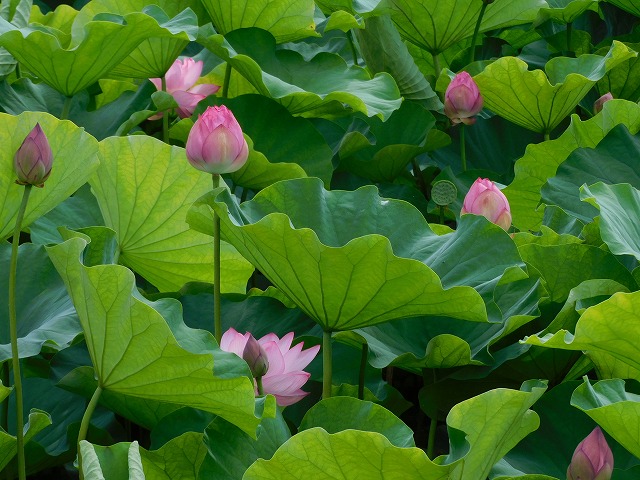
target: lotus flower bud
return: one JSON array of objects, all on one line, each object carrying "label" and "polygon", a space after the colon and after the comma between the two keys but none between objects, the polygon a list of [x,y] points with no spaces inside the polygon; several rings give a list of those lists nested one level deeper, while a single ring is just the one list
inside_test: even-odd
[{"label": "lotus flower bud", "polygon": [[191,130],[186,143],[186,154],[189,161],[195,168],[213,174],[231,173],[241,168],[245,163],[248,157],[248,147],[240,126],[231,111],[224,106],[215,106],[206,108],[204,113],[200,115]]},{"label": "lotus flower bud", "polygon": [[52,168],[53,154],[47,138],[40,125],[37,122],[35,126],[25,138],[22,144],[14,156],[14,165],[18,178],[16,183],[23,185],[33,185],[42,187],[49,176]]},{"label": "lotus flower bud", "polygon": [[463,71],[455,76],[447,88],[445,93],[444,112],[454,124],[463,123],[470,126],[476,122],[475,116],[482,110],[483,100],[478,87],[474,80],[468,73]]},{"label": "lotus flower bud", "polygon": [[478,178],[471,187],[464,200],[461,214],[472,213],[478,215],[482,215],[492,222],[502,227],[503,229],[508,230],[511,224],[511,218],[510,207],[507,198],[491,180],[487,179]]},{"label": "lotus flower bud", "polygon": [[575,450],[570,464],[567,471],[567,480],[609,480],[612,474],[614,461],[612,453],[600,428],[596,427],[583,441],[579,443]]},{"label": "lotus flower bud", "polygon": [[268,372],[269,364],[266,352],[254,337],[250,335],[243,350],[242,357],[248,364],[254,378],[262,377]]},{"label": "lotus flower bud", "polygon": [[614,98],[612,94],[608,92],[595,101],[593,106],[594,114],[596,114],[602,111],[604,103]]}]

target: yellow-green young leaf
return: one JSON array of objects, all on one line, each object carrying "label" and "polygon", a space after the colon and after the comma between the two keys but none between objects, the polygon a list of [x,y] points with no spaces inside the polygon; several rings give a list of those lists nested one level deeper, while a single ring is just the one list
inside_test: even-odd
[{"label": "yellow-green young leaf", "polygon": [[[101,209],[106,225],[116,232],[121,251],[119,261],[144,277],[162,291],[177,291],[187,282],[198,281],[213,283],[213,239],[189,228],[186,222],[186,215],[193,202],[212,189],[212,176],[192,167],[187,160],[184,149],[170,146],[149,136],[125,137],[110,137],[100,142],[99,154],[101,161],[100,166],[90,182]],[[221,291],[226,292],[244,292],[253,268],[229,243],[221,242]]]},{"label": "yellow-green young leaf", "polygon": [[315,30],[314,16],[315,6],[314,0],[201,0],[207,10],[217,30],[225,35],[231,31],[242,28],[257,27],[267,31],[273,35],[278,43],[290,42],[311,36],[320,36]]},{"label": "yellow-green young leaf", "polygon": [[603,77],[605,73],[620,63],[638,55],[623,44],[614,40],[612,47],[604,57],[597,55],[583,55],[578,58],[558,57],[549,61],[546,66],[547,75],[541,70],[529,71],[527,63],[515,57],[503,57],[486,67],[484,71],[474,77],[479,87],[486,107],[497,114],[518,125],[536,132],[548,134],[566,117],[570,114],[595,83]]},{"label": "yellow-green young leaf", "polygon": [[254,413],[254,391],[252,382],[246,377],[220,378],[213,375],[213,357],[209,354],[194,354],[180,347],[165,320],[152,306],[137,298],[134,273],[121,265],[101,265],[87,267],[79,261],[87,244],[84,238],[73,238],[47,249],[51,259],[64,281],[78,313],[91,359],[100,385],[104,390],[140,398],[189,406],[217,414],[253,436],[259,422]]},{"label": "yellow-green young leaf", "polygon": [[549,6],[541,8],[537,19],[534,25],[539,25],[548,20],[552,20],[561,23],[571,23],[588,10],[599,12],[599,0],[548,0]]},{"label": "yellow-green young leaf", "polygon": [[638,104],[622,100],[613,100],[605,103],[602,112],[589,120],[581,121],[577,116],[573,116],[570,125],[559,138],[535,145],[529,145],[524,156],[515,163],[515,180],[503,191],[508,198],[511,209],[513,225],[521,230],[539,230],[543,217],[543,209],[537,210],[541,199],[540,190],[547,180],[555,175],[560,164],[565,161],[574,150],[581,147],[593,148],[617,125],[624,124],[633,136],[640,130],[640,108]]},{"label": "yellow-green young leaf", "polygon": [[393,445],[382,435],[378,433],[353,430],[347,430],[331,435],[321,428],[316,427],[298,433],[279,448],[270,460],[258,459],[245,473],[242,480],[362,480],[400,480],[404,479],[427,480],[459,479],[460,461],[447,465],[435,465],[420,448],[400,448]]},{"label": "yellow-green young leaf", "polygon": [[13,233],[16,217],[25,187],[15,184],[16,176],[13,163],[14,156],[24,139],[34,126],[39,123],[48,139],[53,155],[53,164],[50,176],[47,180],[44,188],[33,188],[31,194],[23,222],[23,228],[27,226],[51,210],[81,187],[91,175],[99,163],[97,155],[98,143],[93,137],[69,121],[61,121],[46,113],[26,112],[16,116],[0,113],[0,241]]},{"label": "yellow-green young leaf", "polygon": [[[48,413],[36,409],[32,409],[29,415],[28,421],[25,427],[25,431],[24,440],[25,444],[29,442],[33,436],[41,431],[52,423],[51,418]],[[0,430],[0,469],[3,469],[17,454],[17,441],[16,437],[8,434]],[[5,389],[3,388],[2,394],[6,393]]]}]

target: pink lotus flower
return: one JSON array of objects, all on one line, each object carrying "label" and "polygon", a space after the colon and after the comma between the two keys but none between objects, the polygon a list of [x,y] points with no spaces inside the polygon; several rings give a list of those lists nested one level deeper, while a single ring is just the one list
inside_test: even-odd
[{"label": "pink lotus flower", "polygon": [[463,123],[470,126],[476,122],[475,116],[482,110],[483,100],[477,85],[471,76],[467,72],[463,71],[455,76],[447,88],[445,93],[444,112],[449,117],[453,124]]},{"label": "pink lotus flower", "polygon": [[613,95],[609,92],[608,92],[595,101],[593,107],[594,111],[594,115],[602,111],[604,104],[608,101],[614,99]]},{"label": "pink lotus flower", "polygon": [[224,106],[215,106],[206,108],[204,113],[200,115],[191,130],[186,143],[186,154],[189,161],[195,168],[209,173],[216,174],[230,173],[238,170],[245,164],[248,157],[248,147],[240,126],[231,111]]},{"label": "pink lotus flower", "polygon": [[49,176],[52,168],[53,154],[47,138],[40,125],[38,122],[25,138],[14,156],[14,165],[18,179],[16,183],[23,185],[33,185],[42,187]]},{"label": "pink lotus flower", "polygon": [[575,450],[570,464],[567,471],[567,480],[609,480],[612,474],[614,462],[613,455],[600,428],[596,427],[583,441],[579,443]]},{"label": "pink lotus flower", "polygon": [[487,179],[478,178],[471,187],[464,200],[461,214],[471,213],[483,216],[492,222],[502,227],[503,229],[508,230],[511,224],[510,206],[506,197],[500,190],[491,180]]},{"label": "pink lotus flower", "polygon": [[[180,118],[186,118],[191,116],[197,105],[204,98],[217,92],[220,87],[213,84],[204,84],[194,85],[200,77],[203,66],[203,61],[195,61],[191,58],[187,58],[183,61],[177,58],[165,75],[166,85],[166,91],[172,95],[178,104],[177,113]],[[150,81],[155,85],[158,90],[162,90],[162,83],[160,78],[151,78]],[[152,116],[151,119],[157,119],[162,117],[162,113]]]},{"label": "pink lotus flower", "polygon": [[[311,374],[302,370],[315,358],[320,348],[319,344],[303,351],[303,342],[290,347],[295,334],[291,331],[281,339],[273,333],[268,334],[258,340],[259,345],[265,350],[268,361],[268,371],[262,378],[263,389],[265,394],[273,394],[276,398],[278,405],[287,406],[295,403],[309,394],[300,389],[309,378]],[[251,333],[241,334],[231,327],[222,337],[220,347],[224,351],[232,352],[242,357]]]}]

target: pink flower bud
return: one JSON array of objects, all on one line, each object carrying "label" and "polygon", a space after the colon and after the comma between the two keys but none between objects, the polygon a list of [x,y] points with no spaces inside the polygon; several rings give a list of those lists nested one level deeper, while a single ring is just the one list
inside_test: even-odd
[{"label": "pink flower bud", "polygon": [[471,76],[467,72],[463,71],[455,76],[447,88],[445,93],[444,112],[454,124],[462,123],[470,125],[476,122],[475,116],[482,110],[483,100],[477,85]]},{"label": "pink flower bud", "polygon": [[42,187],[49,176],[51,171],[53,158],[52,151],[47,138],[40,125],[37,122],[35,126],[25,138],[22,144],[15,154],[14,159],[14,165],[18,179],[16,183],[23,185],[29,184]]},{"label": "pink flower bud", "polygon": [[602,111],[604,103],[614,98],[612,94],[608,92],[595,101],[593,106],[594,114],[596,114]]},{"label": "pink flower bud", "polygon": [[464,200],[461,214],[465,214],[470,213],[483,216],[492,222],[500,226],[505,230],[508,230],[511,224],[510,206],[506,197],[500,190],[491,180],[487,179],[478,178],[471,187]]},{"label": "pink flower bud", "polygon": [[267,372],[269,367],[269,363],[266,352],[254,337],[250,334],[242,353],[242,358],[247,362],[254,377],[255,378],[263,377]]},{"label": "pink flower bud", "polygon": [[614,461],[612,453],[600,428],[596,427],[583,441],[579,443],[575,450],[570,464],[567,471],[567,480],[609,480],[612,474]]},{"label": "pink flower bud", "polygon": [[[200,77],[203,66],[203,61],[195,61],[191,58],[187,58],[183,61],[177,58],[165,75],[166,87],[166,91],[172,95],[178,104],[177,113],[180,118],[186,118],[192,115],[199,101],[217,92],[220,87],[213,84],[204,84],[194,85]],[[162,83],[160,78],[151,78],[150,81],[155,85],[158,90],[162,90]],[[152,116],[151,119],[157,119],[162,117],[162,114]]]},{"label": "pink flower bud", "polygon": [[248,157],[248,146],[239,124],[231,111],[224,106],[207,107],[205,112],[199,116],[189,134],[186,144],[186,154],[189,161],[195,168],[209,173],[216,174],[230,173],[238,170],[244,165]]}]

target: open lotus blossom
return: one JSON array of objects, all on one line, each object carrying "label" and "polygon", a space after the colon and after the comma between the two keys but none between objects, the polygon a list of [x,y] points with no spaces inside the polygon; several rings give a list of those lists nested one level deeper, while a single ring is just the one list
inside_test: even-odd
[{"label": "open lotus blossom", "polygon": [[483,104],[483,99],[480,94],[478,86],[471,76],[467,72],[462,71],[453,78],[445,92],[444,111],[453,124],[463,123],[470,126],[476,122],[475,116],[482,110]]},{"label": "open lotus blossom", "polygon": [[492,222],[502,227],[503,229],[508,230],[511,225],[511,218],[510,207],[507,198],[491,180],[487,179],[478,178],[471,187],[464,200],[461,214],[465,214],[470,213],[483,216]]},{"label": "open lotus blossom", "polygon": [[614,99],[613,95],[609,92],[597,99],[594,103],[593,110],[594,108],[594,114],[596,114],[602,111],[604,104],[608,101]]},{"label": "open lotus blossom", "polygon": [[567,471],[567,480],[609,480],[612,475],[614,461],[612,452],[608,445],[600,427],[596,427],[583,441],[579,443],[575,450],[570,464]]},{"label": "open lotus blossom", "polygon": [[47,138],[39,123],[38,122],[25,138],[14,156],[14,166],[18,178],[16,183],[23,185],[33,185],[41,187],[50,175],[53,159],[52,151]]},{"label": "open lotus blossom", "polygon": [[[291,331],[280,339],[276,334],[270,333],[257,340],[266,354],[268,369],[262,380],[263,389],[265,394],[273,394],[279,406],[288,406],[304,398],[308,393],[300,389],[306,383],[311,374],[302,370],[315,358],[320,348],[319,344],[303,351],[303,342],[291,346],[295,334]],[[249,332],[242,334],[231,328],[222,335],[220,347],[224,351],[232,352],[241,357],[245,351],[245,347],[251,336]]]},{"label": "open lotus blossom", "polygon": [[[212,84],[204,84],[194,85],[200,77],[203,66],[203,61],[195,61],[191,58],[185,58],[184,60],[176,59],[165,75],[166,85],[166,91],[172,95],[178,104],[177,113],[180,118],[186,118],[191,116],[197,105],[204,98],[217,92],[220,86]],[[151,78],[150,81],[155,85],[158,90],[162,90],[162,83],[160,78]],[[152,116],[151,119],[157,119],[162,117],[162,113]]]}]

